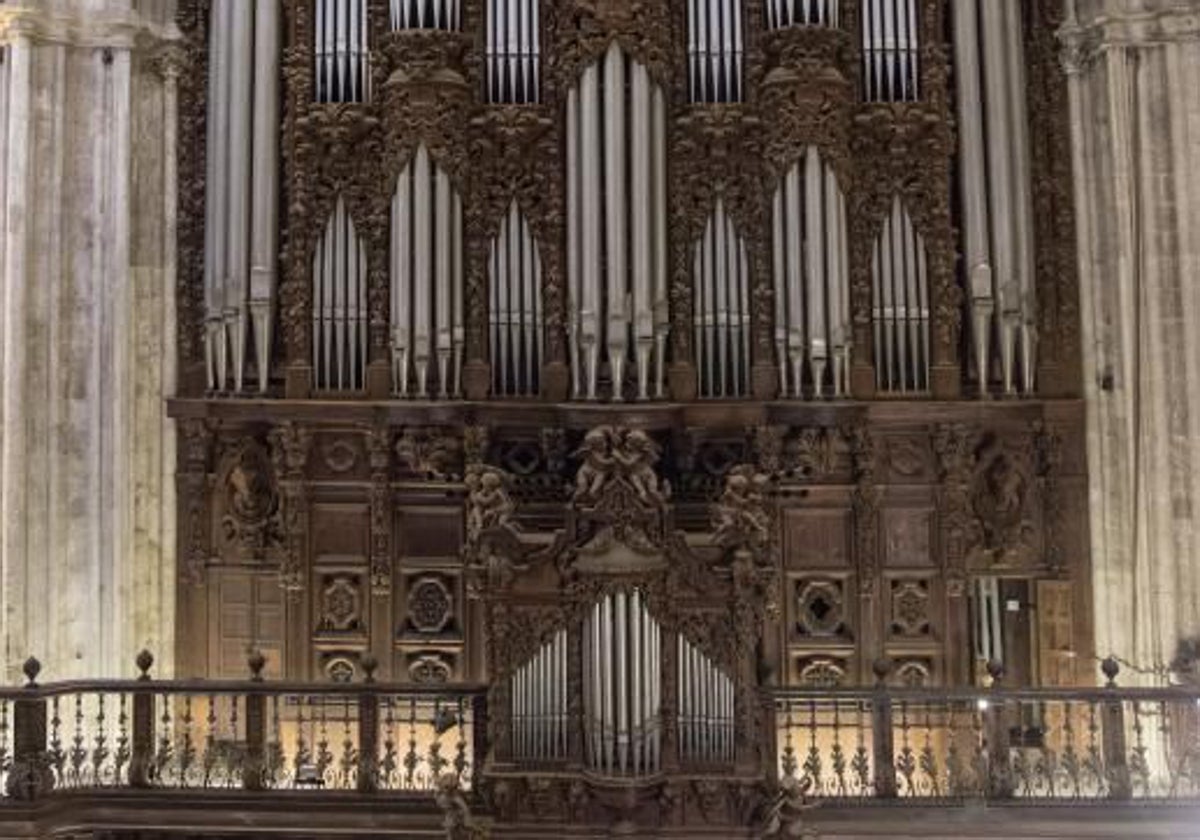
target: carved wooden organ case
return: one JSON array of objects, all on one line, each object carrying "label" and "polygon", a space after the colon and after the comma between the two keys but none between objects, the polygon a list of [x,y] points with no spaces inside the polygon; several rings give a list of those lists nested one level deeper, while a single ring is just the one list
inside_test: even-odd
[{"label": "carved wooden organ case", "polygon": [[690,533],[677,528],[668,483],[657,474],[660,446],[643,430],[601,426],[585,433],[578,451],[580,464],[561,531],[527,532],[515,515],[502,472],[482,465],[470,469],[466,558],[471,592],[480,599],[488,663],[491,755],[486,771],[501,820],[534,812],[576,824],[673,822],[683,818],[685,802],[713,788],[700,810],[709,823],[738,824],[751,815],[737,813],[726,789],[752,788],[772,758],[758,691],[760,638],[777,589],[769,479],[748,466],[734,468],[708,529]]},{"label": "carved wooden organ case", "polygon": [[[387,680],[476,680],[500,673],[499,693],[530,663],[583,679],[588,627],[657,637],[659,664],[691,655],[713,680],[730,680],[737,726],[745,674],[706,628],[726,619],[736,581],[719,575],[710,587],[680,574],[715,575],[710,514],[740,465],[770,477],[778,597],[759,644],[764,680],[815,685],[869,680],[874,659],[891,657],[898,682],[970,683],[981,660],[1003,654],[1015,680],[1070,683],[1090,644],[1078,309],[1064,80],[1054,52],[1059,4],[882,0],[626,2],[503,0],[179,0],[189,70],[179,77],[178,394],[169,411],[178,421],[179,669],[193,675],[241,675],[247,647],[265,649],[269,674],[350,680],[370,652]],[[602,513],[569,504],[583,461],[570,456],[599,427],[637,430],[663,452],[654,469],[673,489],[654,536],[665,567],[582,572]],[[529,568],[488,584],[472,571],[471,481],[499,476],[520,530],[497,556]],[[591,615],[596,606],[640,618],[638,627]],[[515,728],[500,741],[514,762],[525,747]],[[496,617],[503,608],[539,618],[521,626]]]}]

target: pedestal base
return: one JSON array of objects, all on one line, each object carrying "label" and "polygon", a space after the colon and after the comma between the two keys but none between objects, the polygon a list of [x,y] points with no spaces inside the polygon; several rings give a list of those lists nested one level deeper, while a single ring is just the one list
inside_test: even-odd
[{"label": "pedestal base", "polygon": [[474,401],[485,400],[489,396],[491,379],[490,366],[487,362],[479,361],[469,361],[464,365],[462,373],[464,394],[466,399]]},{"label": "pedestal base", "polygon": [[686,363],[671,364],[667,373],[670,396],[674,401],[683,402],[696,400],[697,392],[696,372],[693,365]]},{"label": "pedestal base", "polygon": [[570,372],[568,366],[562,362],[549,362],[542,367],[541,374],[541,395],[546,402],[563,402],[567,400],[570,387]]},{"label": "pedestal base", "polygon": [[285,372],[285,399],[307,399],[311,396],[312,386],[312,367],[305,365],[294,365],[287,368]]},{"label": "pedestal base", "polygon": [[770,364],[757,364],[752,367],[751,378],[751,387],[753,398],[760,400],[772,400],[777,398],[779,389],[779,373],[777,368]]}]

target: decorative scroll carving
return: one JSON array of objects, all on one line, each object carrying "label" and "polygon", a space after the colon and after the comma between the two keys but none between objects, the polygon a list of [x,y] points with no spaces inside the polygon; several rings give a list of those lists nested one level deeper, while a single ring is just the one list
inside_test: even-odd
[{"label": "decorative scroll carving", "polygon": [[1065,550],[1063,544],[1063,531],[1067,527],[1065,505],[1059,481],[1062,467],[1063,445],[1061,430],[1039,421],[1034,423],[1032,429],[1036,481],[1042,512],[1042,532],[1044,536],[1044,562],[1048,569],[1055,573],[1062,573],[1065,565]]},{"label": "decorative scroll carving", "polygon": [[937,427],[933,439],[933,448],[938,460],[940,482],[936,492],[939,518],[942,531],[942,561],[948,594],[961,596],[964,592],[966,577],[966,557],[969,549],[977,543],[978,524],[970,508],[970,488],[975,466],[975,431],[962,424],[942,424]]},{"label": "decorative scroll carving", "polygon": [[207,526],[209,493],[207,473],[213,432],[205,421],[198,419],[187,419],[179,422],[179,470],[177,480],[181,509],[181,528],[183,539],[181,548],[182,578],[192,585],[201,585],[205,582],[207,561],[211,553]]},{"label": "decorative scroll carving", "polygon": [[979,540],[969,558],[977,562],[996,564],[1027,564],[1036,557],[1035,530],[1028,513],[1031,480],[1027,446],[1006,442],[997,435],[988,433],[982,440],[976,452],[976,470],[971,489],[971,505],[979,524]]},{"label": "decorative scroll carving", "polygon": [[443,632],[452,620],[454,601],[452,593],[440,578],[428,576],[419,579],[411,583],[408,591],[407,606],[409,621],[415,631],[425,634],[435,634]]},{"label": "decorative scroll carving", "polygon": [[859,592],[864,597],[871,597],[875,595],[879,565],[879,508],[882,492],[876,481],[876,452],[874,440],[868,428],[860,425],[845,430],[845,436],[849,439],[853,461],[855,482],[851,497],[851,503],[854,519],[855,547]]},{"label": "decorative scroll carving", "polygon": [[367,445],[371,480],[370,491],[370,579],[372,592],[378,596],[390,592],[392,583],[391,506],[390,474],[391,468],[391,433],[386,427],[376,426],[369,431]]},{"label": "decorative scroll carving", "polygon": [[246,437],[236,441],[224,456],[221,471],[221,488],[224,500],[224,514],[221,523],[225,538],[253,559],[263,559],[268,552],[276,549],[281,543],[281,503],[270,456],[264,447],[254,438]]},{"label": "decorative scroll carving", "polygon": [[291,423],[273,429],[270,438],[275,470],[282,493],[282,507],[284,542],[281,557],[279,576],[282,587],[293,595],[305,587],[306,554],[308,526],[308,497],[305,474],[312,438],[311,430]]},{"label": "decorative scroll carving", "polygon": [[411,474],[430,479],[446,480],[462,475],[463,459],[462,439],[446,430],[434,427],[405,427],[394,448],[400,467]]}]

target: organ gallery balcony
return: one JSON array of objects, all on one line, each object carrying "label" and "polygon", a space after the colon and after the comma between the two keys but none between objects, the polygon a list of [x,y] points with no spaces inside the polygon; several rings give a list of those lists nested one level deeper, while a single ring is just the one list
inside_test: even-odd
[{"label": "organ gallery balcony", "polygon": [[[1006,688],[996,665],[991,688],[888,688],[889,662],[877,662],[875,688],[760,689],[734,699],[719,691],[706,700],[703,681],[681,686],[678,714],[663,709],[650,725],[661,737],[661,758],[641,768],[590,762],[587,741],[566,733],[590,732],[584,705],[533,692],[507,697],[514,714],[489,714],[486,685],[376,684],[369,661],[359,682],[297,684],[263,680],[263,656],[252,653],[246,681],[158,680],[151,677],[152,656],[142,653],[139,679],[37,683],[39,663],[26,662],[26,686],[0,691],[0,837],[55,836],[67,826],[104,830],[115,824],[208,831],[301,829],[316,836],[338,829],[378,836],[533,837],[552,829],[564,837],[606,813],[619,813],[640,829],[662,829],[704,818],[724,837],[841,836],[849,824],[887,826],[901,808],[935,835],[985,808],[1004,815],[976,836],[1007,837],[1022,826],[1071,824],[1080,837],[1130,837],[1133,825],[1171,837],[1193,837],[1200,803],[1200,687],[1120,688],[1115,661],[1102,664],[1109,684],[1097,689]],[[755,704],[770,724],[761,767],[723,760],[736,750],[720,711],[724,701]],[[605,811],[579,799],[583,776],[610,786],[621,805]],[[653,809],[634,804],[641,788],[653,791]],[[736,776],[740,794],[727,796],[723,784]],[[685,836],[711,836],[701,827]]]}]

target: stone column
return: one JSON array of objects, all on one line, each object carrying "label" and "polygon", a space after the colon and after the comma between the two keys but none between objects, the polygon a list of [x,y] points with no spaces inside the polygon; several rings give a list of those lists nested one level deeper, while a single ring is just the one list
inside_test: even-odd
[{"label": "stone column", "polygon": [[1065,26],[1061,32],[1069,84],[1078,222],[1085,393],[1087,404],[1096,654],[1115,654],[1146,670],[1171,661],[1180,638],[1200,635],[1200,360],[1200,166],[1200,19],[1192,4],[1169,0],[1068,0]]},{"label": "stone column", "polygon": [[162,488],[173,467],[173,439],[163,401],[174,389],[173,239],[173,106],[169,105],[170,81],[152,55],[172,37],[165,4],[153,5],[157,18],[132,0],[43,0],[5,4],[0,19],[0,42],[7,50],[0,79],[3,205],[1,326],[3,386],[0,402],[0,610],[7,684],[15,680],[21,662],[32,653],[45,663],[45,678],[133,675],[133,653],[147,646],[170,666],[174,504]]}]

